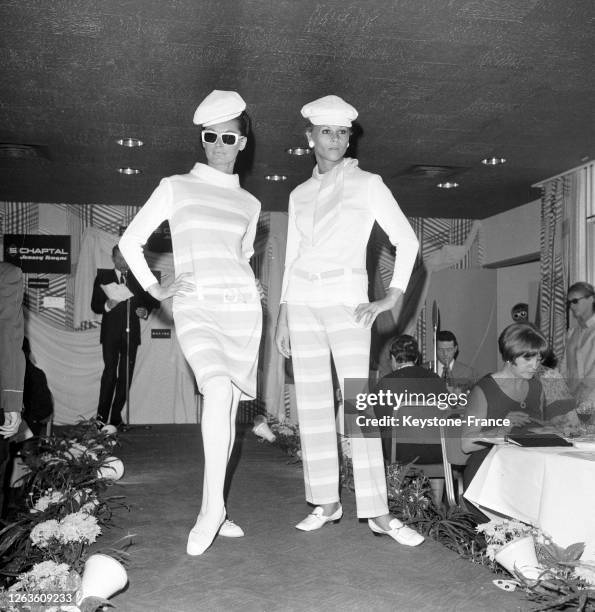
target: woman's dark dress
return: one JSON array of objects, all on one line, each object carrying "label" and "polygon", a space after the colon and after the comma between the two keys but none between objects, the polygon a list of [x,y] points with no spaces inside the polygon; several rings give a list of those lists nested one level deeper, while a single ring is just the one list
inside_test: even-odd
[{"label": "woman's dark dress", "polygon": [[[512,411],[520,411],[525,412],[534,419],[541,421],[543,417],[541,410],[542,386],[537,377],[529,380],[529,388],[526,398],[521,402],[514,400],[504,393],[491,375],[486,375],[476,384],[484,393],[487,403],[487,418],[503,419]],[[464,489],[468,487],[483,461],[491,449],[491,444],[484,449],[470,453],[464,472]],[[521,433],[536,423],[530,423],[524,426],[512,428],[511,433]]]}]

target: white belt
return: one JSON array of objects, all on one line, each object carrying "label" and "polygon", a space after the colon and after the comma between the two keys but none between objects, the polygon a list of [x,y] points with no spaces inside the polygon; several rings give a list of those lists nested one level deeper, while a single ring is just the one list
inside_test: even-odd
[{"label": "white belt", "polygon": [[218,303],[249,303],[257,300],[257,291],[255,287],[247,286],[249,287],[236,287],[220,289],[198,289],[197,292],[199,300]]},{"label": "white belt", "polygon": [[367,275],[367,270],[360,268],[338,268],[340,269],[329,270],[320,272],[312,273],[299,269],[293,270],[293,274],[297,276],[313,282],[320,282],[325,279],[343,277],[349,277],[354,274],[363,275]]}]

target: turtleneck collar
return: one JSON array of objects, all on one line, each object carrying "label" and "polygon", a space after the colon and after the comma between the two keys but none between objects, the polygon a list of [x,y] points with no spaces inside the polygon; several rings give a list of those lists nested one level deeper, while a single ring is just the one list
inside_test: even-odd
[{"label": "turtleneck collar", "polygon": [[199,162],[195,164],[190,173],[194,176],[207,183],[228,188],[240,188],[239,178],[237,174],[227,174],[205,164]]}]

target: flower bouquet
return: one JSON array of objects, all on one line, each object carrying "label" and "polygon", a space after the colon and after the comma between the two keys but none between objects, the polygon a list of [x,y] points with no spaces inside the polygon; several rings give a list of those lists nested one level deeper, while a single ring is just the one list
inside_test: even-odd
[{"label": "flower bouquet", "polygon": [[44,612],[50,610],[79,610],[75,606],[76,593],[81,584],[81,579],[78,573],[65,563],[58,563],[52,560],[46,560],[35,564],[29,571],[19,574],[15,583],[6,591],[0,592],[0,609],[10,612],[20,612],[24,610],[31,610],[31,612]]},{"label": "flower bouquet", "polygon": [[524,579],[537,580],[541,573],[535,550],[534,536],[539,535],[539,530],[532,526],[519,521],[506,519],[493,519],[488,522],[477,526],[477,531],[483,534],[487,544],[486,553],[489,558],[498,563],[513,575],[520,574]]},{"label": "flower bouquet", "polygon": [[301,442],[299,432],[299,426],[288,421],[280,422],[273,418],[269,422],[269,426],[275,437],[274,443],[284,452],[291,457],[298,463],[301,459]]}]

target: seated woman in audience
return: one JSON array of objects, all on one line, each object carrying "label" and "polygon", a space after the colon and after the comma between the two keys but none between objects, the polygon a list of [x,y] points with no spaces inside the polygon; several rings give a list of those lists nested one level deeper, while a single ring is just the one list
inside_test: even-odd
[{"label": "seated woman in audience", "polygon": [[[446,381],[428,369],[419,365],[421,356],[416,339],[410,335],[404,334],[397,337],[390,346],[391,367],[393,371],[382,378],[378,383],[375,389],[376,395],[381,391],[397,393],[419,394],[429,398],[431,393],[436,397],[445,397],[448,393]],[[440,444],[397,443],[395,458],[397,462],[406,464],[415,461],[416,465],[420,465],[422,470],[424,465],[442,463],[442,450]],[[390,461],[391,455],[392,427],[380,427],[382,438],[383,451],[385,460]],[[430,482],[434,499],[438,506],[441,502],[444,486],[444,478],[431,478]],[[394,416],[393,406],[375,406],[376,417]],[[424,406],[419,406],[419,417],[423,417]]]},{"label": "seated woman in audience", "polygon": [[508,420],[509,426],[491,427],[481,427],[481,421],[474,425],[468,423],[462,437],[462,451],[470,454],[464,473],[464,484],[466,489],[491,448],[491,444],[480,441],[494,437],[502,437],[510,433],[518,433],[543,423],[544,394],[542,386],[536,375],[542,356],[546,353],[548,345],[542,333],[532,325],[527,323],[515,323],[505,328],[498,340],[500,354],[505,363],[502,369],[481,379],[471,391],[466,411],[466,417]]},{"label": "seated woman in audience", "polygon": [[[448,393],[445,381],[436,374],[426,368],[419,365],[421,355],[415,338],[406,334],[397,337],[390,346],[390,355],[392,372],[383,377],[378,383],[375,390],[376,394],[383,390],[399,393],[420,394],[426,395],[431,393],[436,395]],[[404,463],[409,462],[418,457],[420,463],[437,463],[442,462],[441,449],[426,445],[426,448],[418,448],[419,445],[397,445],[397,460]],[[383,429],[383,448],[385,459],[390,459],[390,427]],[[394,416],[393,406],[375,406],[375,412],[378,417],[385,416]],[[410,446],[415,446],[415,448],[405,448]],[[421,453],[423,457],[419,457]]]}]

